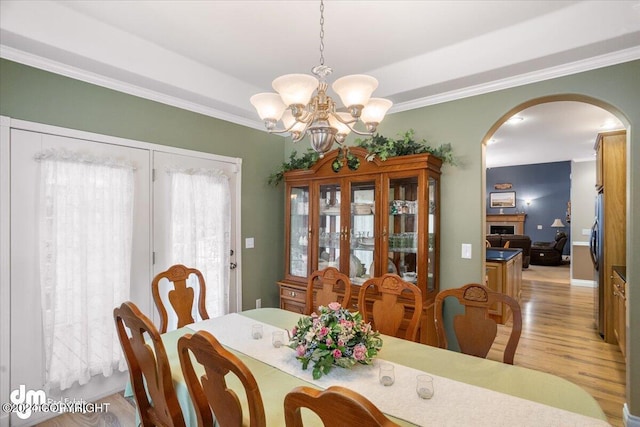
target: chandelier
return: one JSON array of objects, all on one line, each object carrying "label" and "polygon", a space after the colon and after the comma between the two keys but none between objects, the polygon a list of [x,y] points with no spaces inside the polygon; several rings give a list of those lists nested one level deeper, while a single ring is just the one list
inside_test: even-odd
[{"label": "chandelier", "polygon": [[[250,101],[255,108],[269,133],[290,133],[294,143],[309,135],[311,147],[322,157],[332,148],[334,141],[341,146],[349,132],[369,136],[373,134],[393,103],[386,99],[370,97],[379,84],[375,78],[365,75],[351,75],[339,78],[333,83],[332,88],[345,106],[339,110],[332,97],[327,94],[328,86],[326,79],[333,71],[330,67],[324,65],[324,2],[320,1],[320,65],[313,67],[311,71],[316,77],[306,74],[290,74],[281,76],[272,81],[272,87],[278,93],[261,93],[251,96]],[[355,125],[360,121],[365,130],[356,130]],[[277,125],[281,119],[283,128],[278,129]]]}]

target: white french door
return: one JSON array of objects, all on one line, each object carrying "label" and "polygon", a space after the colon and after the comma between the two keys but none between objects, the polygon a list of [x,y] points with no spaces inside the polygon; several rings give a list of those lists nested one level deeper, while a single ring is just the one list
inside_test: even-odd
[{"label": "white french door", "polygon": [[[39,264],[39,212],[38,201],[40,164],[34,159],[35,155],[49,149],[63,150],[95,156],[130,160],[134,165],[134,216],[130,298],[145,312],[149,313],[151,309],[149,294],[146,284],[151,282],[149,244],[151,229],[148,219],[150,202],[150,162],[148,150],[134,148],[24,130],[11,129],[10,228],[11,232],[10,247],[11,296],[10,301],[11,324],[10,337],[10,391],[24,384],[27,390],[43,390],[45,382],[45,358]],[[95,376],[87,385],[79,386],[77,382],[70,388],[63,391],[54,389],[48,391],[47,396],[53,399],[78,396],[86,398],[101,394],[102,390],[118,390],[126,380],[128,374],[116,372],[112,377]],[[39,414],[35,414],[23,421],[12,415],[11,425],[28,425],[34,422]]]},{"label": "white french door", "polygon": [[[153,155],[154,181],[153,185],[154,197],[153,217],[154,229],[154,275],[166,270],[175,263],[186,263],[183,259],[172,256],[171,225],[172,200],[171,177],[170,171],[185,170],[219,171],[227,177],[230,189],[239,188],[239,165],[234,158],[230,161],[223,158],[218,159],[214,157],[206,158],[165,152],[155,151]],[[229,203],[231,220],[228,231],[230,244],[228,256],[221,258],[226,265],[218,266],[211,266],[215,259],[213,255],[205,261],[206,267],[193,264],[186,266],[197,268],[203,273],[207,288],[207,296],[228,294],[228,302],[225,306],[225,312],[235,312],[241,310],[241,302],[237,271],[234,266],[237,260],[235,243],[238,239],[239,233],[237,226],[237,191],[229,191],[229,201],[217,200],[213,203]],[[227,279],[223,280],[218,272],[220,268],[231,269]],[[175,328],[176,321],[169,310],[169,330]],[[158,312],[154,309],[154,323],[159,324]],[[210,316],[214,316],[217,312],[208,307]],[[161,287],[160,295],[166,295],[166,291]],[[209,270],[211,274],[206,274],[203,268]],[[217,215],[213,209],[209,215]],[[217,314],[224,314],[218,311]]]},{"label": "white french door", "polygon": [[[0,117],[0,177],[0,234],[2,238],[0,268],[0,402],[8,402],[10,392],[24,385],[27,390],[43,390],[46,379],[40,289],[38,216],[39,164],[33,156],[47,149],[59,149],[101,157],[109,157],[128,160],[134,164],[134,201],[130,299],[159,326],[157,315],[152,299],[150,285],[155,274],[167,268],[169,219],[166,215],[168,199],[166,168],[219,169],[229,177],[229,193],[231,210],[230,231],[230,246],[234,253],[227,261],[240,264],[239,255],[235,252],[240,240],[240,208],[241,160],[237,159],[67,129]],[[65,390],[47,390],[47,397],[54,400],[75,399],[94,400],[122,389],[128,378],[128,372],[117,372],[106,378],[101,375],[92,376],[88,384],[81,386],[77,383]],[[229,271],[229,312],[241,310],[241,284],[240,268]],[[30,425],[52,415],[40,413],[23,420],[11,415],[10,425]],[[0,425],[5,426],[9,415],[0,412]],[[156,169],[154,182],[152,170]]]}]

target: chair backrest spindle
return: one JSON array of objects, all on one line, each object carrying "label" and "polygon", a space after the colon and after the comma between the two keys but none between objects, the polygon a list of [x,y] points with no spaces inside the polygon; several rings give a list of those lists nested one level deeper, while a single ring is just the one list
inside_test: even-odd
[{"label": "chair backrest spindle", "polygon": [[348,309],[351,297],[351,283],[348,276],[342,273],[337,269],[333,267],[328,267],[325,269],[316,271],[312,273],[308,280],[305,310],[305,314],[309,315],[315,311],[317,311],[319,306],[326,306],[332,302],[339,302],[344,308]]},{"label": "chair backrest spindle", "polygon": [[198,278],[199,290],[197,305],[198,312],[202,320],[209,319],[205,304],[206,294],[206,286],[204,278],[200,271],[194,268],[190,268],[180,264],[177,264],[172,266],[167,270],[160,273],[155,276],[152,282],[152,293],[154,301],[160,315],[161,324],[159,332],[163,333],[167,331],[168,323],[168,316],[167,309],[160,294],[160,283],[162,279],[166,279],[173,284],[174,288],[168,292],[168,300],[170,304],[177,316],[177,327],[179,328],[196,321],[193,317],[192,313],[194,301],[194,289],[187,286],[187,281],[190,275],[194,275]]},{"label": "chair backrest spindle", "polygon": [[443,290],[437,294],[435,301],[435,321],[439,347],[448,348],[448,342],[444,326],[443,313],[444,300],[448,297],[455,297],[465,308],[464,314],[454,316],[453,327],[460,348],[463,353],[485,358],[490,350],[497,335],[497,322],[489,317],[489,310],[496,304],[506,304],[512,312],[512,326],[510,336],[504,351],[503,358],[504,363],[513,364],[515,353],[522,330],[522,318],[520,306],[517,301],[508,295],[496,292],[485,286],[472,283],[459,288]]},{"label": "chair backrest spindle", "polygon": [[294,388],[284,399],[285,421],[286,427],[303,427],[301,413],[301,408],[306,408],[316,413],[322,421],[325,427],[359,426],[376,427],[396,427],[397,424],[388,419],[376,406],[363,396],[349,389],[338,386],[332,386],[323,391],[304,386]]},{"label": "chair backrest spindle", "polygon": [[[409,340],[416,341],[419,328],[419,321],[422,314],[423,303],[421,290],[415,285],[405,281],[395,274],[386,274],[380,277],[371,278],[363,283],[359,292],[358,303],[359,310],[365,322],[373,321],[375,329],[386,335],[390,335]],[[410,309],[402,302],[402,298],[408,298],[413,308],[413,312],[403,335],[400,330],[407,313]],[[367,300],[367,295],[372,293],[370,289],[378,292],[379,298],[374,299],[371,312],[373,319],[369,319]]]},{"label": "chair backrest spindle", "polygon": [[[184,378],[188,388],[197,415],[199,427],[213,426],[213,416],[220,427],[234,427],[243,425],[243,413],[240,401],[236,393],[228,387],[225,378],[227,374],[232,373],[239,379],[244,387],[249,408],[249,427],[266,427],[265,413],[261,394],[253,374],[239,358],[224,348],[213,335],[205,331],[200,331],[192,335],[187,334],[178,339],[178,351]],[[192,356],[200,364],[204,367],[205,374],[199,378],[195,373]]]},{"label": "chair backrest spindle", "polygon": [[[151,321],[131,302],[124,302],[121,306],[114,309],[114,318],[117,332],[129,369],[130,380],[141,422],[144,427],[156,426],[179,427],[185,427],[183,416],[174,388],[167,355],[159,333]],[[145,334],[149,337],[150,342],[145,338]]]}]

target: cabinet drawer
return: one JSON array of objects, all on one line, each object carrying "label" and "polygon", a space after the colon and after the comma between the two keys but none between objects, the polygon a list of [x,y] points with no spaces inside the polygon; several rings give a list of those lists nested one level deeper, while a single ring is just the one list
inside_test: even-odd
[{"label": "cabinet drawer", "polygon": [[288,287],[284,286],[280,286],[280,296],[281,300],[285,299],[291,302],[296,302],[301,303],[304,307],[306,300],[306,290],[301,290],[297,288]]},{"label": "cabinet drawer", "polygon": [[281,309],[301,314],[304,314],[305,310],[305,304],[301,304],[297,302],[285,299],[281,299],[280,302],[280,307]]}]

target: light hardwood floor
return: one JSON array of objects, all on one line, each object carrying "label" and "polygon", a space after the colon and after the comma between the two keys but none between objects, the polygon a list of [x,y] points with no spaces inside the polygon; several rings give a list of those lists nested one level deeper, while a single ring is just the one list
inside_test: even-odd
[{"label": "light hardwood floor", "polygon": [[[524,271],[522,291],[523,331],[515,357],[515,364],[560,376],[581,386],[598,401],[613,426],[622,426],[622,409],[625,399],[625,363],[622,355],[616,346],[604,343],[596,334],[593,325],[593,289],[569,286],[569,270],[566,266],[552,267],[533,266]],[[77,427],[114,427],[134,425],[135,413],[133,407],[121,395],[117,394],[107,398],[114,410],[101,416],[74,414],[66,414],[38,425],[44,427],[72,426]],[[489,358],[500,360],[498,352],[506,342],[504,328],[500,329],[500,336]]]},{"label": "light hardwood floor", "polygon": [[[523,331],[513,364],[550,373],[566,379],[582,387],[598,401],[612,426],[623,426],[622,417],[622,410],[625,399],[625,361],[617,345],[607,344],[599,337],[594,328],[594,288],[569,286],[569,269],[566,265],[556,267],[532,266],[523,272],[523,280],[521,305],[523,316]],[[506,344],[507,334],[501,331],[501,339],[497,341],[496,349]],[[489,358],[500,360],[497,352],[492,349]]]}]

